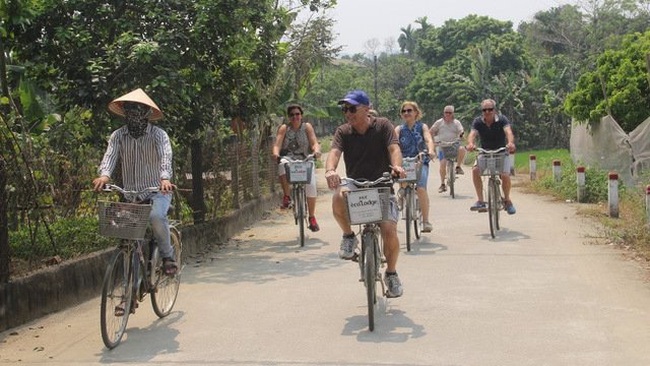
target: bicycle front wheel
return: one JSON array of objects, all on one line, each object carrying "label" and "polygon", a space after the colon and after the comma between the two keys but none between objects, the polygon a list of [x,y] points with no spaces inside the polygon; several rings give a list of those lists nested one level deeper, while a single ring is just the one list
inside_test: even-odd
[{"label": "bicycle front wheel", "polygon": [[488,182],[488,201],[489,221],[491,236],[493,238],[495,238],[496,231],[498,230],[498,209],[499,211],[498,203],[499,191],[494,178],[490,178]]},{"label": "bicycle front wheel", "polygon": [[365,232],[362,237],[362,245],[364,265],[364,283],[366,288],[368,312],[368,322],[370,331],[374,331],[374,313],[376,301],[376,284],[378,272],[376,253],[376,248],[378,245],[377,237],[371,232]]},{"label": "bicycle front wheel", "polygon": [[170,314],[176,301],[181,279],[182,259],[182,244],[180,234],[176,228],[171,228],[170,233],[171,243],[174,250],[175,261],[179,267],[175,275],[171,276],[164,274],[163,261],[157,246],[154,250],[152,260],[153,266],[152,271],[152,286],[151,299],[153,310],[158,317],[162,318]]},{"label": "bicycle front wheel", "polygon": [[419,198],[417,194],[417,189],[414,195],[414,202],[413,207],[414,215],[413,226],[416,239],[420,239],[422,231],[423,223],[423,217],[420,204]]},{"label": "bicycle front wheel", "polygon": [[300,246],[304,248],[305,236],[306,209],[306,199],[305,192],[304,188],[299,188],[296,195],[297,197],[297,202],[295,203],[297,207],[297,219],[299,226]]},{"label": "bicycle front wheel", "polygon": [[455,166],[454,161],[448,160],[447,165],[448,181],[449,193],[452,199],[455,198],[455,189],[454,185],[456,177],[455,176]]},{"label": "bicycle front wheel", "polygon": [[126,328],[131,309],[133,289],[133,272],[131,269],[131,256],[126,248],[120,248],[113,257],[106,271],[103,282],[100,309],[100,323],[102,339],[106,347],[110,349],[114,348],[120,343]]},{"label": "bicycle front wheel", "polygon": [[406,223],[406,243],[407,251],[411,251],[411,222],[413,219],[413,194],[414,194],[413,190],[409,185],[405,189],[405,207],[406,219],[405,217]]}]

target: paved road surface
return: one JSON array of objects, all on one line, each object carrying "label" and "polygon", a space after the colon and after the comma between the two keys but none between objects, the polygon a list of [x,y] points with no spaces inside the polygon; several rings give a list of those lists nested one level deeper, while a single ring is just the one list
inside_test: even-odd
[{"label": "paved road surface", "polygon": [[434,232],[425,237],[407,254],[404,248],[397,268],[405,286],[404,297],[382,302],[374,332],[368,332],[364,292],[355,264],[337,259],[340,232],[329,212],[330,193],[319,196],[318,216],[322,230],[309,236],[305,249],[296,245],[297,228],[287,213],[278,209],[268,213],[266,218],[225,244],[186,264],[181,291],[174,311],[169,317],[158,321],[147,302],[131,318],[123,343],[111,352],[103,347],[98,327],[99,299],[0,334],[0,364],[94,365],[115,363],[169,365],[477,365],[531,365],[650,366],[650,285],[645,281],[646,273],[614,248],[595,244],[588,237],[599,234],[591,223],[575,215],[576,206],[518,192],[512,195],[519,213],[502,218],[503,229],[495,239],[490,239],[487,215],[468,211],[474,199],[468,175],[459,179],[456,200],[438,193],[437,162],[430,177]]}]

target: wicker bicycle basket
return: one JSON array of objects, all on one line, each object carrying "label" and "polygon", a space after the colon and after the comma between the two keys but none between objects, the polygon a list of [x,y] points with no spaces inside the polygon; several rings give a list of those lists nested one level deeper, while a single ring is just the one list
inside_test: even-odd
[{"label": "wicker bicycle basket", "polygon": [[496,154],[485,154],[479,155],[478,164],[482,176],[498,175],[504,171],[504,164],[507,154],[505,153],[500,153]]},{"label": "wicker bicycle basket", "polygon": [[149,220],[151,205],[106,201],[98,201],[99,227],[99,231],[101,235],[111,237],[124,239],[139,240],[144,239]]},{"label": "wicker bicycle basket", "polygon": [[288,181],[291,183],[301,183],[308,184],[311,182],[313,165],[312,162],[303,162],[300,161],[296,162],[289,162],[285,164],[285,169]]},{"label": "wicker bicycle basket", "polygon": [[346,192],[345,196],[348,218],[351,225],[377,223],[383,221],[388,220],[390,216],[390,188],[384,187],[379,187],[375,188],[367,188]]},{"label": "wicker bicycle basket", "polygon": [[445,146],[440,146],[441,149],[443,153],[444,158],[449,159],[456,159],[458,154],[458,152],[459,144],[453,144],[455,145]]}]

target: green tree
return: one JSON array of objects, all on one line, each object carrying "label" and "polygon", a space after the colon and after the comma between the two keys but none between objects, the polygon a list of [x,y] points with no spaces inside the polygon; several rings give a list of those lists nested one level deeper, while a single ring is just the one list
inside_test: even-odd
[{"label": "green tree", "polygon": [[606,51],[597,58],[595,70],[583,74],[578,81],[575,90],[566,97],[565,109],[568,114],[579,121],[598,121],[602,117],[609,114],[617,121],[626,132],[630,132],[650,115],[650,87],[648,77],[647,58],[650,53],[650,31],[643,33],[637,33],[626,36],[622,39],[620,47]]}]

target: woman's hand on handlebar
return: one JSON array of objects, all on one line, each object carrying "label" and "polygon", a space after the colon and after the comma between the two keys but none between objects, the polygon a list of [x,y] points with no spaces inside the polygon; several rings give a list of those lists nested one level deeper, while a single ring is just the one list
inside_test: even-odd
[{"label": "woman's hand on handlebar", "polygon": [[106,176],[101,176],[99,177],[94,179],[92,183],[94,191],[99,192],[101,192],[106,184],[110,182],[110,178]]},{"label": "woman's hand on handlebar", "polygon": [[164,193],[167,193],[173,191],[175,187],[175,185],[170,182],[170,181],[166,179],[162,179],[161,182],[160,187],[160,191]]}]

